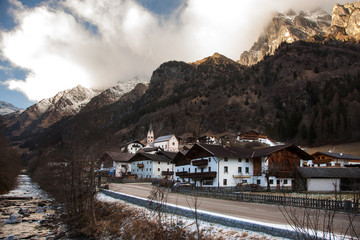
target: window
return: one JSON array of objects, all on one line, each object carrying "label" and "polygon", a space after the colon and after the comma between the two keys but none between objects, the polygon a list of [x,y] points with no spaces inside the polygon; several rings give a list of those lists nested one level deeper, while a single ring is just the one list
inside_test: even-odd
[{"label": "window", "polygon": [[228,166],[224,166],[224,173],[228,173]]},{"label": "window", "polygon": [[201,172],[204,172],[204,168],[201,168]]},{"label": "window", "polygon": [[211,167],[208,167],[208,171],[211,172]]},{"label": "window", "polygon": [[210,159],[209,157],[208,162],[211,162],[211,158]]},{"label": "window", "polygon": [[246,162],[249,162],[249,160],[250,159],[246,158]]},{"label": "window", "polygon": [[261,184],[261,180],[259,178],[257,181],[258,186],[259,185]]},{"label": "window", "polygon": [[160,168],[158,168],[158,172],[160,172]]},{"label": "window", "polygon": [[171,163],[167,162],[167,166],[168,165]]},{"label": "window", "polygon": [[227,162],[228,160],[228,158],[226,157],[224,157],[224,161]]},{"label": "window", "polygon": [[271,180],[270,178],[269,182],[271,186],[273,183],[274,183],[272,178]]},{"label": "window", "polygon": [[151,168],[149,168],[149,171],[151,171]]},{"label": "window", "polygon": [[277,182],[277,185],[280,185],[280,180],[275,181]]},{"label": "window", "polygon": [[227,184],[227,179],[223,179],[223,185],[226,186]]},{"label": "window", "polygon": [[197,168],[195,168],[195,173],[197,173]]},{"label": "window", "polygon": [[167,171],[169,171],[169,168],[167,168]]},{"label": "window", "polygon": [[284,181],[284,184],[288,184],[288,180],[286,178]]},{"label": "window", "polygon": [[160,164],[160,161],[158,161],[158,164]]},{"label": "window", "polygon": [[240,158],[238,158],[238,162],[242,162],[242,159]]},{"label": "window", "polygon": [[213,180],[203,180],[203,185],[213,185]]},{"label": "window", "polygon": [[191,171],[191,169],[189,167],[188,170],[189,174]]},{"label": "window", "polygon": [[249,167],[246,167],[245,169],[245,173],[247,173],[248,175],[249,171]]},{"label": "window", "polygon": [[247,180],[242,180],[242,183],[247,183]]},{"label": "window", "polygon": [[240,173],[241,175],[242,171],[242,167],[238,167],[238,173]]},{"label": "window", "polygon": [[146,171],[148,171],[148,168],[146,168]]}]

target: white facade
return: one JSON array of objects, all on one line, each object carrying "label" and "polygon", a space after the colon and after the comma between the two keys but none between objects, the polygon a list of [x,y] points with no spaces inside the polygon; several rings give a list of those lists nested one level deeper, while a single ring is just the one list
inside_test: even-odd
[{"label": "white facade", "polygon": [[170,175],[165,175],[161,174],[165,171],[166,172],[170,172],[174,171],[174,164],[173,164],[169,162],[160,161],[146,160],[142,160],[140,161],[135,161],[131,163],[131,172],[132,174],[136,174],[139,178],[163,178],[167,176],[171,179],[173,178],[173,175],[169,176]]},{"label": "white facade", "polygon": [[[203,158],[192,159],[190,165],[179,166],[175,166],[175,175],[177,171],[178,172],[197,173],[216,172],[216,177],[211,180],[205,180],[201,183],[198,181],[196,181],[196,186],[213,187],[228,187],[235,186],[238,184],[257,184],[264,187],[268,185],[267,184],[264,173],[260,176],[253,176],[253,160],[250,158],[223,158],[211,157],[207,157]],[[193,163],[201,160],[207,160],[207,165],[201,166],[194,166]],[[195,183],[194,179],[185,178],[184,181],[187,182]],[[262,163],[262,169],[266,164],[264,158],[262,158],[261,165]],[[182,178],[180,176],[176,176],[176,181],[182,181]]]},{"label": "white facade", "polygon": [[167,151],[174,152],[178,152],[179,150],[179,142],[175,135],[169,135],[165,136],[162,136],[158,138],[153,142],[153,146],[156,147],[160,147],[162,150]]},{"label": "white facade", "polygon": [[[227,158],[207,157],[203,158],[192,159],[190,165],[179,166],[175,166],[175,179],[177,181],[194,183],[198,187],[202,186],[205,187],[233,187],[239,184],[256,184],[266,188],[268,184],[264,173],[267,168],[267,161],[265,157],[261,157],[261,166],[262,172],[260,176],[254,176],[253,158]],[[176,175],[178,172],[197,173],[216,172],[216,177],[211,180],[203,180],[201,184],[200,181],[194,181],[193,179],[185,178]],[[271,189],[272,188],[289,188],[292,186],[293,178],[277,178],[272,175],[269,179]],[[194,166],[192,162],[206,159],[209,163],[205,166]]]},{"label": "white facade", "polygon": [[326,192],[330,192],[339,191],[340,189],[340,179],[322,178],[311,178],[307,179],[307,191],[313,191]]},{"label": "white facade", "polygon": [[143,146],[142,144],[137,142],[133,142],[128,144],[122,148],[121,147],[121,151],[129,153],[134,154],[139,150],[144,147]]}]

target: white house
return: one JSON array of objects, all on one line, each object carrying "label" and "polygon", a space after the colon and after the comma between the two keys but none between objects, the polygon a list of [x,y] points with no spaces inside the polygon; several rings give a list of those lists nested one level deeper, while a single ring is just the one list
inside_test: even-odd
[{"label": "white house", "polygon": [[333,168],[325,167],[298,167],[296,176],[297,180],[297,189],[303,191],[322,192],[349,191],[357,189],[360,183],[360,168],[356,167],[349,168],[341,167],[331,167]]},{"label": "white house", "polygon": [[116,152],[105,152],[100,159],[99,164],[100,162],[100,171],[108,173],[108,175],[116,177],[122,177],[131,172],[131,165],[129,161],[129,160],[135,155],[130,153]]},{"label": "white house", "polygon": [[175,135],[171,134],[173,135],[168,135],[159,137],[153,142],[153,146],[155,147],[159,147],[165,151],[176,152],[180,151],[179,150],[179,142]]},{"label": "white house", "polygon": [[173,179],[174,171],[174,166],[171,162],[176,153],[163,151],[160,151],[155,154],[143,153],[145,152],[139,152],[128,161],[131,162],[131,173],[136,175],[140,178],[162,178]]},{"label": "white house", "polygon": [[144,147],[144,146],[140,141],[136,140],[131,142],[130,142],[126,144],[121,147],[121,151],[126,153],[130,153],[134,154]]},{"label": "white house", "polygon": [[175,180],[183,182],[190,182],[201,187],[222,187],[235,186],[239,184],[256,184],[265,187],[279,188],[285,187],[291,189],[293,182],[293,173],[296,167],[300,165],[300,159],[310,159],[311,156],[294,145],[283,145],[271,147],[252,149],[218,146],[220,145],[196,144],[182,157],[175,157],[173,161],[175,165]]},{"label": "white house", "polygon": [[314,160],[310,160],[303,163],[302,166],[313,167],[343,167],[347,165],[360,165],[360,157],[353,156],[348,154],[329,152],[316,152],[312,154]]}]

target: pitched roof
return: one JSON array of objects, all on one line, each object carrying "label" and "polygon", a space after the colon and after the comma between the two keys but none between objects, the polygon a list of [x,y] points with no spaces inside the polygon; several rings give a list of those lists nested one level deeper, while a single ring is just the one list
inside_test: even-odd
[{"label": "pitched roof", "polygon": [[298,172],[300,173],[302,177],[307,178],[360,178],[360,168],[356,168],[332,167],[297,167]]},{"label": "pitched roof", "polygon": [[316,152],[311,155],[314,156],[321,154],[332,157],[338,159],[355,160],[360,160],[360,157],[353,156],[348,154],[337,153],[325,152]]},{"label": "pitched roof", "polygon": [[171,159],[171,160],[178,154],[176,152],[172,152],[160,150],[159,153],[164,155]]},{"label": "pitched roof", "polygon": [[167,155],[159,154],[152,154],[140,152],[138,152],[128,161],[131,162],[147,160],[155,161],[166,162],[171,162],[172,159],[166,156]]},{"label": "pitched roof", "polygon": [[101,158],[101,160],[106,160],[110,158],[110,160],[117,162],[127,162],[135,155],[130,153],[116,152],[105,152]]},{"label": "pitched roof", "polygon": [[284,144],[286,145],[281,145],[269,147],[260,148],[254,149],[254,152],[253,157],[263,157],[268,156],[275,152],[285,149],[289,149],[289,150],[298,154],[302,159],[307,160],[313,159],[313,157],[309,154],[298,147],[292,144]]},{"label": "pitched roof", "polygon": [[202,157],[210,156],[229,157],[250,158],[257,157],[265,157],[270,155],[275,152],[285,149],[289,149],[294,152],[300,155],[304,159],[309,160],[307,159],[312,159],[312,156],[307,153],[296,146],[292,144],[281,145],[270,147],[252,149],[233,147],[224,147],[219,145],[203,144],[195,144],[189,151],[186,155],[187,158],[192,158],[192,156],[197,154],[201,151]]},{"label": "pitched roof", "polygon": [[154,143],[167,141],[171,139],[172,136],[174,136],[172,133],[171,135],[161,136],[157,138],[154,142]]}]

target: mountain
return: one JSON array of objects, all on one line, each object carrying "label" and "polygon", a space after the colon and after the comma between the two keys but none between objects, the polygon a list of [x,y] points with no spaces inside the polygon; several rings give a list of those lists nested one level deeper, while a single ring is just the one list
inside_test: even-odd
[{"label": "mountain", "polygon": [[214,134],[219,136],[230,133],[244,132],[254,130],[265,133],[275,140],[313,146],[329,143],[360,141],[360,44],[333,41],[323,43],[317,42],[297,41],[291,44],[282,43],[273,55],[250,67],[246,67],[219,54],[214,55],[193,63],[172,61],[161,64],[153,73],[148,87],[142,84],[113,103],[99,108],[80,112],[73,117],[64,119],[27,142],[25,147],[46,146],[50,143],[56,143],[61,145],[65,142],[75,141],[74,136],[78,139],[74,144],[78,144],[84,141],[106,142],[106,146],[115,146],[121,143],[144,138],[150,122],[157,136],[173,133],[180,137],[199,136],[206,134]]},{"label": "mountain", "polygon": [[4,101],[0,101],[0,115],[6,115],[10,113],[14,113],[15,112],[23,110],[21,109],[16,107],[12,104]]},{"label": "mountain", "polygon": [[19,115],[9,119],[7,125],[10,126],[13,135],[19,135],[26,131],[31,133],[37,132],[39,128],[46,128],[63,118],[68,116],[72,116],[76,114],[95,96],[100,92],[82,87],[80,85],[71,89],[60,92],[53,97],[43,100],[31,106]]},{"label": "mountain", "polygon": [[284,42],[291,43],[300,40],[305,40],[314,35],[322,35],[330,33],[331,19],[331,15],[320,9],[317,10],[304,12],[305,11],[297,12],[290,10],[285,13],[278,13],[273,18],[259,38],[254,44],[249,51],[242,53],[238,62],[243,65],[249,66],[255,64],[263,59],[267,55],[273,55],[275,51],[283,41]]},{"label": "mountain", "polygon": [[145,78],[140,77],[136,77],[126,82],[119,82],[114,86],[105,90],[98,95],[92,98],[88,104],[81,110],[84,111],[88,111],[101,108],[102,107],[113,103],[119,100],[124,94],[129,92],[134,89],[135,86],[140,83],[147,84],[149,83],[149,80]]}]

